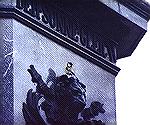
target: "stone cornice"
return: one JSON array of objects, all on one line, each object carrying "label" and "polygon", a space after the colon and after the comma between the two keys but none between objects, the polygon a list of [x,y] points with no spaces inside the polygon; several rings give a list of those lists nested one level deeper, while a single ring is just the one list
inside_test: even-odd
[{"label": "stone cornice", "polygon": [[80,46],[70,39],[69,39],[61,34],[53,30],[46,27],[39,22],[37,21],[27,14],[14,7],[8,8],[10,7],[2,8],[1,6],[0,11],[0,17],[3,18],[11,18],[15,19],[20,22],[31,28],[36,31],[49,38],[57,43],[62,46],[72,51],[86,59],[107,71],[116,76],[120,70],[117,66],[110,62],[100,56],[85,48],[81,46]]}]

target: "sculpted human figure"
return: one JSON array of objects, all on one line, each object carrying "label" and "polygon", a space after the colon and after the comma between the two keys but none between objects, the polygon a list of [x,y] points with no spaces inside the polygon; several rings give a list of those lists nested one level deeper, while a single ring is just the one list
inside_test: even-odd
[{"label": "sculpted human figure", "polygon": [[41,107],[45,112],[47,119],[48,123],[63,124],[68,125],[76,123],[78,119],[78,115],[84,108],[86,104],[86,100],[85,91],[86,86],[77,79],[79,78],[73,76],[69,77],[66,75],[62,75],[58,77],[54,78],[54,74],[53,77],[52,85],[49,87],[47,85],[42,79],[41,75],[37,72],[33,65],[31,65],[29,70],[27,71],[31,74],[32,80],[33,83],[37,83],[37,92],[43,95],[45,100],[41,105]]},{"label": "sculpted human figure", "polygon": [[[91,120],[91,118],[93,118],[99,114],[100,113],[104,113],[105,111],[102,106],[104,105],[96,101],[92,102],[89,108],[85,108],[86,104],[86,86],[82,83],[81,83],[72,70],[72,66],[73,64],[69,62],[66,67],[65,70],[66,74],[60,76],[56,76],[56,73],[51,69],[49,69],[49,74],[45,83],[42,79],[42,76],[37,72],[33,65],[30,65],[30,67],[28,70],[29,74],[30,72],[32,82],[37,84],[36,88],[36,92],[32,92],[32,89],[29,90],[27,94],[26,103],[23,103],[23,110],[22,108],[23,113],[26,123],[26,125],[47,125],[48,122],[51,125],[101,125],[105,125],[99,120],[100,121],[95,120]],[[43,118],[40,113],[40,109],[41,109],[45,112],[46,120],[46,122]],[[84,118],[80,121],[78,118],[79,113],[81,113],[81,117],[83,117]],[[44,100],[39,106],[39,101],[43,96]],[[48,87],[47,83],[51,83],[50,87]]]}]

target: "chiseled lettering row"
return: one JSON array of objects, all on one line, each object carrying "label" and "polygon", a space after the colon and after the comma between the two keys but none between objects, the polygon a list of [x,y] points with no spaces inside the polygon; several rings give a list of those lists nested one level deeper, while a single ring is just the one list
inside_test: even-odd
[{"label": "chiseled lettering row", "polygon": [[115,46],[109,45],[111,46],[104,44],[106,43],[104,38],[97,34],[92,31],[85,26],[81,25],[78,21],[71,17],[66,16],[65,14],[58,9],[57,9],[53,7],[49,5],[51,4],[44,4],[38,0],[17,0],[17,4],[16,7],[21,10],[22,10],[27,13],[31,16],[42,22],[43,24],[56,31],[71,39],[75,42],[84,47],[90,50],[108,60],[114,63],[116,62],[116,53]]}]

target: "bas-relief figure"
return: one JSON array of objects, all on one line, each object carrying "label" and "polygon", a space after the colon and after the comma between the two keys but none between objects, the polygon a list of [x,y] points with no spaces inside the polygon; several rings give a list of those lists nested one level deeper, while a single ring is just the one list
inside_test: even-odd
[{"label": "bas-relief figure", "polygon": [[[100,120],[94,120],[94,117],[99,115],[99,113],[105,113],[105,111],[103,108],[103,104],[97,101],[93,101],[90,106],[89,108],[85,108],[86,104],[86,86],[82,83],[79,80],[75,74],[72,70],[72,68],[73,64],[71,62],[67,62],[67,66],[65,69],[65,74],[60,76],[56,76],[56,73],[51,69],[49,69],[49,74],[46,83],[42,80],[42,76],[38,73],[33,65],[30,65],[30,69],[27,70],[30,74],[32,78],[32,82],[37,84],[35,93],[32,89],[29,90],[27,94],[26,103],[23,103],[23,110],[22,108],[24,118],[26,122],[26,125],[48,125],[46,124],[53,125],[106,125]],[[42,109],[45,113],[46,119],[43,118],[40,112]],[[44,98],[44,101],[39,104],[41,98]],[[50,87],[48,87],[47,83],[49,83],[50,81],[51,83]],[[79,113],[81,117],[79,119]]]}]

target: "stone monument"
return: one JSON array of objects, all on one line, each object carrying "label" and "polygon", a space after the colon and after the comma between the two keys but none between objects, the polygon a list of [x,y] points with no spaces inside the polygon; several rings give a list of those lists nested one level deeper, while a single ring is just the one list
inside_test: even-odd
[{"label": "stone monument", "polygon": [[[62,121],[68,117],[68,122],[64,124],[74,123],[79,124],[85,122],[85,124],[95,124],[116,125],[116,114],[115,91],[115,78],[120,70],[116,65],[117,60],[131,55],[146,32],[147,30],[147,23],[150,17],[150,6],[145,1],[131,0],[132,1],[124,0],[51,0],[1,0],[0,3],[0,95],[0,125],[25,125],[27,122],[26,115],[28,110],[27,106],[37,106],[35,111],[39,110],[40,115],[35,121],[35,122],[43,120],[43,124],[50,124],[59,113],[57,113],[52,117],[53,109],[64,109],[62,112],[65,116],[55,121]],[[53,87],[60,88],[57,86],[66,85],[65,83],[70,83],[67,89],[60,86],[62,93],[58,91],[58,99],[57,104],[61,101],[63,105],[60,105],[56,108],[56,104],[51,104],[52,108],[46,108],[47,103],[57,103],[54,101],[47,101],[47,96],[43,97],[47,91],[39,91],[37,83],[41,83],[48,89]],[[41,76],[40,82],[34,78],[32,72],[33,66],[38,75]],[[49,95],[55,97],[57,94],[53,94],[53,88]],[[63,83],[55,86],[56,81]],[[39,103],[36,105],[32,105],[32,101]],[[69,106],[64,106],[67,104],[73,104]],[[71,103],[76,100],[77,100],[77,103]],[[28,97],[35,97],[34,101],[33,99]],[[71,92],[68,94],[63,91]],[[62,106],[66,108],[58,108]],[[71,106],[72,112],[69,110]],[[69,117],[71,112],[72,117]],[[73,93],[71,97],[70,93]]]}]

